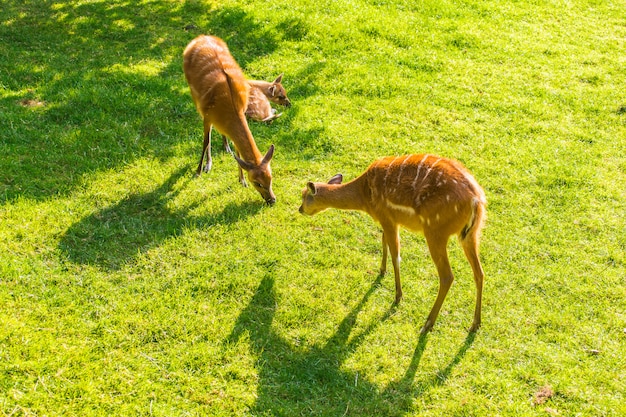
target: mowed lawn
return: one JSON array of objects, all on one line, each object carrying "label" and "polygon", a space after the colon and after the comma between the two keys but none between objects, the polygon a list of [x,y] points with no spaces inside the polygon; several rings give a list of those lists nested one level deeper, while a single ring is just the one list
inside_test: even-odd
[{"label": "mowed lawn", "polygon": [[[5,0],[0,2],[0,416],[626,416],[626,1],[351,0],[239,1],[165,0]],[[380,156],[431,153],[463,161],[487,193],[487,220],[480,255],[486,273],[482,329],[469,334],[476,294],[471,270],[456,239],[450,240],[449,255],[456,279],[431,334],[418,334],[437,295],[438,278],[423,237],[405,231],[401,234],[403,301],[394,307],[393,273],[379,276],[381,229],[364,213],[329,210],[310,218],[297,213],[306,181],[326,181],[339,171],[350,181]],[[249,79],[273,80],[280,73],[293,105],[271,124],[249,122],[261,153],[276,145],[272,166],[277,204],[267,207],[254,189],[239,186],[236,163],[214,135],[212,172],[194,178],[202,141],[202,127],[182,72],[182,52],[190,40],[203,32],[223,38]]]}]

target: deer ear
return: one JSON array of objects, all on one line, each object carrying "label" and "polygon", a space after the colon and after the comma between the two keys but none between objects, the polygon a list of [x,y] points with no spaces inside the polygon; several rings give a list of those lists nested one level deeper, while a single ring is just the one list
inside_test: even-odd
[{"label": "deer ear", "polygon": [[281,83],[283,75],[284,74],[280,74],[274,81],[273,84],[277,84]]},{"label": "deer ear", "polygon": [[272,158],[273,156],[274,150],[275,148],[273,144],[272,144],[266,154],[263,158],[261,164],[261,165],[268,164]]},{"label": "deer ear", "polygon": [[314,183],[313,182],[309,182],[308,181],[307,186],[311,194],[314,195],[316,194],[316,187]]},{"label": "deer ear", "polygon": [[239,165],[243,170],[248,171],[252,169],[253,167],[253,165],[239,158],[234,152],[233,155]]},{"label": "deer ear", "polygon": [[337,174],[331,178],[328,182],[328,184],[341,184],[343,179],[343,178],[342,174]]}]

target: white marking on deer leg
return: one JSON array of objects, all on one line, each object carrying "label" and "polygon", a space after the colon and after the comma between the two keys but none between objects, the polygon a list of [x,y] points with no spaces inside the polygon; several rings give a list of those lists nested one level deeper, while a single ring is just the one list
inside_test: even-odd
[{"label": "white marking on deer leg", "polygon": [[410,206],[400,205],[393,203],[388,200],[386,200],[386,205],[390,208],[403,212],[410,215],[415,215],[416,213],[414,208]]}]

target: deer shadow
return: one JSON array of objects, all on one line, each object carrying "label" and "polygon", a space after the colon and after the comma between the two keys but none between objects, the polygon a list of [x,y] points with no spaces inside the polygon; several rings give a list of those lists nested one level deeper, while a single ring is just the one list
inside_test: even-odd
[{"label": "deer shadow", "polygon": [[402,377],[391,382],[383,389],[352,371],[343,369],[342,365],[372,331],[391,316],[394,310],[393,306],[378,318],[373,319],[359,333],[352,335],[359,313],[380,284],[382,277],[378,277],[371,287],[340,323],[335,333],[322,345],[314,345],[306,350],[297,349],[273,330],[272,325],[276,311],[277,302],[273,276],[270,270],[262,280],[248,305],[240,314],[225,344],[236,343],[244,334],[248,335],[252,356],[256,358],[256,365],[259,381],[257,391],[256,402],[252,408],[253,414],[285,416],[296,415],[310,415],[313,409],[318,415],[380,415],[391,416],[402,415],[409,411],[413,400],[435,387],[444,384],[455,367],[460,363],[473,342],[475,334],[471,333],[446,367],[431,378],[415,383],[415,376],[427,343],[428,335],[421,336],[407,370]]},{"label": "deer shadow", "polygon": [[[181,190],[173,190],[173,186],[189,172],[186,166],[177,170],[160,186],[149,192],[131,194],[115,204],[94,213],[71,225],[59,241],[59,248],[73,263],[96,265],[107,270],[118,270],[131,259],[139,254],[159,245],[164,240],[181,234],[184,229],[205,227],[215,224],[231,224],[256,213],[263,207],[261,202],[253,202],[231,203],[225,206],[221,212],[206,216],[191,216],[190,212],[202,203],[201,199],[180,209],[173,210],[168,204]],[[187,182],[194,180],[188,177]]]}]

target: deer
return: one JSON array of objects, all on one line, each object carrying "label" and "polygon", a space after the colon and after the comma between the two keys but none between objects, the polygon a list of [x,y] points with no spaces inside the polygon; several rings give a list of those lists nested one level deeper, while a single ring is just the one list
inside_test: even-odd
[{"label": "deer", "polygon": [[[211,134],[213,127],[233,142],[235,149],[234,157],[239,167],[239,181],[246,188],[247,184],[242,171],[247,171],[248,179],[266,202],[272,206],[277,200],[272,190],[272,175],[270,164],[274,151],[274,145],[270,146],[266,154],[262,155],[258,149],[245,117],[250,87],[241,69],[231,54],[226,43],[218,37],[201,35],[189,42],[183,53],[183,69],[196,108],[203,120],[203,144],[201,157],[195,175],[200,176],[202,172],[209,172],[212,166],[211,147]],[[206,165],[203,164],[206,156]]]},{"label": "deer", "polygon": [[248,106],[246,112],[246,116],[256,121],[266,122],[270,122],[282,115],[282,113],[277,113],[277,111],[271,107],[270,102],[276,103],[285,107],[291,107],[291,102],[287,96],[286,91],[282,84],[282,73],[273,82],[269,82],[257,80],[247,80],[250,87]]},{"label": "deer", "polygon": [[[248,103],[245,115],[249,118],[258,122],[270,123],[282,115],[282,113],[279,113],[271,106],[270,101],[286,107],[290,107],[291,103],[282,84],[282,73],[272,83],[258,80],[247,80],[249,87]],[[225,151],[232,154],[227,138],[223,136],[223,146]]]},{"label": "deer", "polygon": [[342,174],[335,175],[327,182],[308,182],[302,193],[302,204],[299,209],[300,213],[312,216],[328,208],[364,211],[382,226],[382,260],[380,270],[381,276],[386,274],[388,250],[391,256],[395,280],[395,306],[401,301],[403,295],[400,278],[400,245],[399,230],[401,226],[411,231],[423,234],[439,276],[439,290],[434,304],[421,331],[423,335],[431,330],[454,279],[447,252],[449,238],[453,235],[457,236],[472,270],[476,288],[476,303],[470,332],[478,331],[481,323],[482,296],[484,273],[479,258],[479,240],[486,214],[486,198],[483,190],[469,171],[458,161],[430,154],[413,154],[379,159],[371,164],[366,171],[351,181],[344,184]]}]

